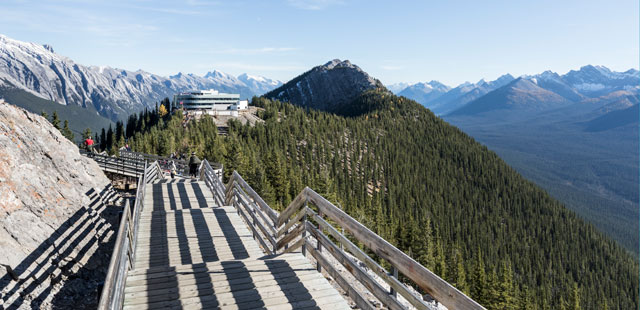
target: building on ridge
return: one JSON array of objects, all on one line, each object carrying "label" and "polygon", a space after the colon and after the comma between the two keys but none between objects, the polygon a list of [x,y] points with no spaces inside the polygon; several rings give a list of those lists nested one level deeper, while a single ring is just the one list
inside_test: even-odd
[{"label": "building on ridge", "polygon": [[175,95],[172,104],[172,109],[183,109],[189,113],[197,115],[205,114],[214,115],[219,115],[238,116],[238,111],[240,111],[248,109],[248,100],[240,100],[240,94],[235,94],[221,93],[213,89],[208,90],[202,90],[183,92]]}]

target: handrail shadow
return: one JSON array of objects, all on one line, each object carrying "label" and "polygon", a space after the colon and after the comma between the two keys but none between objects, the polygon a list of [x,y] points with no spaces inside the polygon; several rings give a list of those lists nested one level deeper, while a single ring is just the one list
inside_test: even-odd
[{"label": "handrail shadow", "polygon": [[[102,259],[105,252],[109,252],[117,222],[117,210],[109,206],[109,202],[118,196],[112,186],[108,185],[101,190],[91,189],[84,194],[91,199],[88,204],[80,208],[64,222],[45,240],[16,266],[12,269],[12,273],[6,273],[0,280],[0,289],[2,293],[3,309],[17,309],[27,302],[25,297],[30,296],[30,308],[38,308],[43,301],[51,297],[52,292],[57,293],[52,299],[53,306],[60,305],[64,298],[58,295],[65,293],[71,279],[82,279],[84,274],[104,273],[101,269],[105,265]],[[82,291],[83,302],[96,306],[99,295],[95,291]],[[67,277],[67,282],[59,289],[54,290],[53,285],[60,282]],[[82,286],[91,286],[90,281],[86,281]]]}]

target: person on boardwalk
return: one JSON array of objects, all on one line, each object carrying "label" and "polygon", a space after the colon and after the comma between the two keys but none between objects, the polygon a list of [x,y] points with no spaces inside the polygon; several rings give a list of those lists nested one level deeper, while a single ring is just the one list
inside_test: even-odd
[{"label": "person on boardwalk", "polygon": [[198,166],[200,165],[201,161],[196,155],[195,152],[192,152],[189,162],[190,175],[195,178],[197,175]]},{"label": "person on boardwalk", "polygon": [[93,152],[94,140],[90,137],[88,137],[84,142],[86,149],[89,152]]},{"label": "person on boardwalk", "polygon": [[176,174],[177,168],[174,161],[172,159],[170,166],[170,170],[171,178],[174,179]]}]

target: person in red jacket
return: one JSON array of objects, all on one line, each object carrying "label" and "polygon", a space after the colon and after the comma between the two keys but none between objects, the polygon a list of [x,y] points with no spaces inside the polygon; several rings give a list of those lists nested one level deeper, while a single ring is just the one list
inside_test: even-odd
[{"label": "person in red jacket", "polygon": [[87,151],[91,152],[93,151],[94,141],[91,137],[87,137],[89,138],[85,139],[84,143],[87,150]]}]

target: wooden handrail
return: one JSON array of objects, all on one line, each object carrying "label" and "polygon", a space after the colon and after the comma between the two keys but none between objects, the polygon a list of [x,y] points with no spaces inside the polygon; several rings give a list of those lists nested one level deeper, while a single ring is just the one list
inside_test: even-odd
[{"label": "wooden handrail", "polygon": [[123,210],[113,251],[98,306],[99,310],[114,309],[121,309],[123,304],[124,296],[124,286],[128,271],[134,267],[138,228],[140,216],[144,203],[146,184],[158,179],[163,179],[164,176],[157,162],[155,162],[150,165],[145,164],[142,176],[138,180],[138,185],[133,209],[131,209],[128,200]]},{"label": "wooden handrail", "polygon": [[[408,288],[397,279],[397,274],[388,272],[323,218],[325,216],[333,221],[380,258],[390,263],[394,271],[399,272],[437,300],[450,309],[486,309],[479,304],[354,219],[320,195],[308,187],[304,188],[281,214],[274,210],[250,187],[238,173],[234,171],[226,187],[221,182],[215,182],[215,191],[219,193],[224,192],[226,205],[231,203],[244,213],[263,215],[268,221],[259,222],[260,216],[251,217],[247,216],[245,220],[261,243],[267,253],[274,254],[291,251],[301,245],[305,254],[305,248],[316,260],[349,294],[357,305],[363,309],[372,308],[371,304],[354,290],[343,277],[336,273],[335,269],[329,265],[322,253],[331,254],[341,263],[373,294],[390,309],[402,309],[403,307],[396,299],[396,292],[401,295],[417,309],[428,309],[428,305],[419,296],[415,296]],[[326,231],[349,252],[367,266],[391,287],[390,293],[383,290],[361,267],[354,263],[344,254],[344,250],[332,242],[324,232]],[[264,244],[263,239],[277,243],[273,250]],[[310,248],[309,237],[315,238],[317,248]],[[318,224],[316,228],[307,221],[308,217]],[[318,209],[317,213],[309,207],[308,202]],[[267,229],[264,225],[272,226]]]}]

